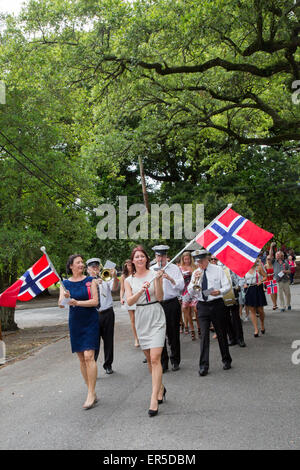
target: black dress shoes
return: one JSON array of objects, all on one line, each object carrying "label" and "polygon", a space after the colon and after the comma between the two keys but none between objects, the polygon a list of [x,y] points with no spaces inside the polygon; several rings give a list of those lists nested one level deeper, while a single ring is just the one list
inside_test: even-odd
[{"label": "black dress shoes", "polygon": [[231,369],[231,364],[229,363],[225,363],[223,367],[223,370],[227,370]]},{"label": "black dress shoes", "polygon": [[206,376],[208,374],[208,370],[206,369],[200,369],[199,372],[199,376]]},{"label": "black dress shoes", "polygon": [[238,342],[239,346],[244,348],[245,346],[246,348],[246,345],[244,341],[243,340],[239,340]]},{"label": "black dress shoes", "polygon": [[106,374],[110,375],[114,372],[113,371],[111,367],[107,367],[106,370]]},{"label": "black dress shoes", "polygon": [[173,363],[172,366],[172,371],[178,371],[180,368],[178,364],[177,363]]}]

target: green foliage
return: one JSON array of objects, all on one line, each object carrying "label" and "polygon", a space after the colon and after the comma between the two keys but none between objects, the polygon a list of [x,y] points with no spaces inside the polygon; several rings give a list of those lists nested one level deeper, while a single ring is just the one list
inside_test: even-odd
[{"label": "green foliage", "polygon": [[[0,218],[0,288],[10,283],[39,256],[39,245],[45,245],[57,269],[63,271],[66,258],[72,252],[79,251],[85,256],[99,256],[104,260],[109,257],[120,265],[137,241],[129,240],[99,241],[96,236],[97,217],[92,210],[102,203],[111,203],[117,208],[119,195],[128,195],[128,205],[142,202],[138,160],[142,156],[147,179],[150,203],[205,203],[205,221],[210,222],[230,201],[237,211],[274,233],[277,240],[289,244],[289,239],[299,250],[299,142],[300,106],[292,102],[292,83],[299,78],[299,6],[283,0],[217,0],[213,1],[183,0],[30,0],[18,19],[8,16],[0,38],[0,78],[6,82],[7,105],[0,105],[0,130],[11,142],[0,136],[0,172]],[[148,250],[157,242],[167,242],[174,252],[183,246],[179,240],[149,240],[144,243]],[[28,169],[15,161],[16,156]]]}]

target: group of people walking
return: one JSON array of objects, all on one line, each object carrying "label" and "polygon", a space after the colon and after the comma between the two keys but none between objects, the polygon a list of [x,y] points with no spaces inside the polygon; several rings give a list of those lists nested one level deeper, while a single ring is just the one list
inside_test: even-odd
[{"label": "group of people walking", "polygon": [[[260,334],[265,334],[264,315],[264,306],[267,304],[263,285],[273,275],[281,286],[279,296],[282,307],[284,295],[288,310],[290,307],[290,298],[284,284],[290,272],[289,265],[281,259],[280,251],[276,253],[276,260],[273,256],[273,243],[264,267],[259,258],[243,279],[239,277],[225,266],[217,264],[217,259],[205,250],[197,250],[192,253],[185,251],[177,264],[167,263],[168,245],[154,246],[155,260],[152,264],[149,256],[141,245],[134,248],[129,259],[125,261],[121,281],[120,290],[121,302],[129,311],[135,346],[142,348],[152,379],[152,389],[148,414],[151,418],[157,415],[159,405],[163,403],[167,392],[162,380],[163,374],[171,367],[174,372],[179,370],[181,359],[180,332],[188,331],[194,341],[195,337],[193,318],[195,313],[200,343],[199,376],[206,376],[209,370],[210,330],[214,330],[219,346],[224,370],[230,370],[232,361],[229,346],[238,345],[245,348],[240,306],[248,306],[254,328],[254,336],[259,338],[258,316],[261,324]],[[76,253],[70,257],[67,263],[67,273],[72,275],[68,280],[64,280],[60,289],[59,306],[70,306],[69,323],[72,352],[76,352],[80,362],[80,369],[88,391],[87,398],[83,405],[84,410],[91,409],[98,401],[95,390],[97,375],[97,358],[99,354],[101,337],[104,344],[104,369],[109,376],[112,372],[115,317],[111,292],[118,289],[117,271],[113,268],[110,281],[100,279],[100,258],[91,258],[84,264],[82,256]],[[88,275],[83,274],[86,267]]]}]

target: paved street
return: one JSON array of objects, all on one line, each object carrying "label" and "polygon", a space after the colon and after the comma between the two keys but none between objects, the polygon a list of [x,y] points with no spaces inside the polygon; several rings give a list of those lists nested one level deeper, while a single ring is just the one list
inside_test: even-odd
[{"label": "paved street", "polygon": [[[94,409],[87,411],[81,409],[85,396],[85,387],[81,378],[77,356],[71,354],[68,338],[45,347],[26,359],[0,369],[0,388],[1,416],[0,423],[0,449],[171,449],[300,449],[299,400],[300,396],[300,365],[292,365],[292,342],[300,339],[300,285],[291,286],[292,291],[293,311],[272,313],[270,306],[266,308],[266,333],[264,337],[254,338],[251,322],[243,323],[247,348],[242,349],[238,346],[231,348],[233,367],[231,371],[223,371],[218,348],[216,341],[212,341],[210,373],[207,377],[198,377],[199,340],[192,342],[189,336],[182,336],[182,357],[181,370],[177,372],[170,371],[163,376],[167,391],[167,400],[159,409],[159,415],[151,420],[147,415],[151,389],[151,379],[146,365],[142,363],[143,356],[141,351],[134,348],[128,316],[116,303],[116,329],[114,375],[105,376],[99,361],[97,392],[100,401]],[[16,319],[20,327],[36,326],[41,322],[64,322],[67,318],[66,311],[55,308],[49,309],[18,311]]]}]

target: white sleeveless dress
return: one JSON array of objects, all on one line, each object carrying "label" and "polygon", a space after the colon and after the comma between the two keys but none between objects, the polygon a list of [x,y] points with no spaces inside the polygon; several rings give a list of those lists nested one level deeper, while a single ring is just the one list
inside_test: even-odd
[{"label": "white sleeveless dress", "polygon": [[[146,295],[142,295],[139,299],[136,305],[135,316],[135,325],[141,349],[146,350],[164,346],[166,333],[166,322],[164,310],[159,302],[157,302],[154,291],[154,281],[150,284],[149,291],[150,298],[148,303],[146,299]],[[133,276],[129,276],[126,280],[129,282],[133,294],[137,293],[141,289],[144,282],[149,281],[153,278],[153,272],[149,272],[144,278],[137,278]]]}]

